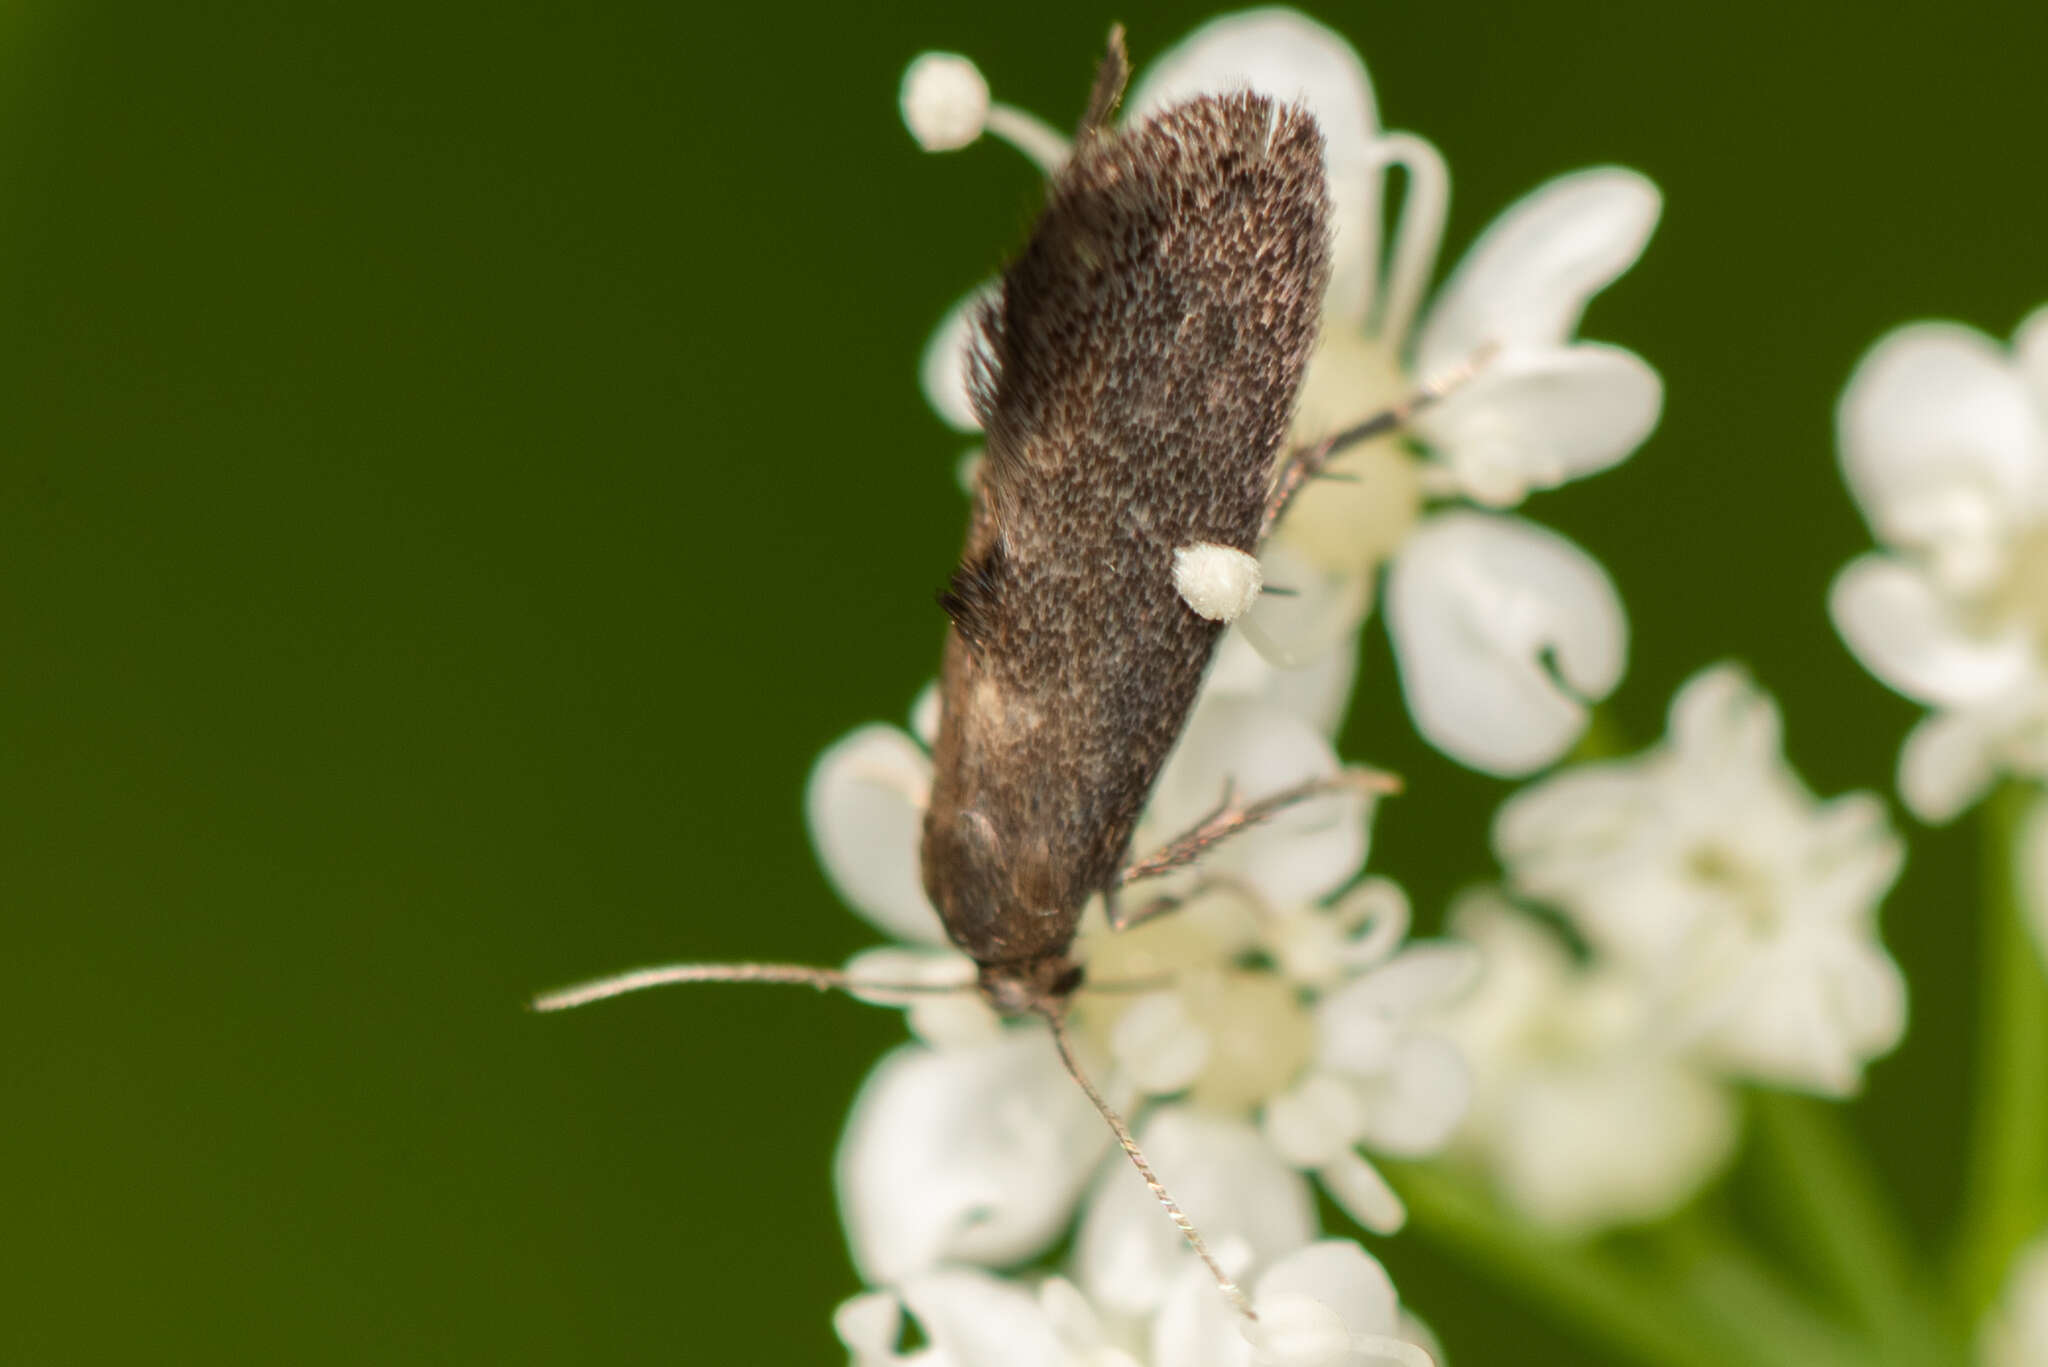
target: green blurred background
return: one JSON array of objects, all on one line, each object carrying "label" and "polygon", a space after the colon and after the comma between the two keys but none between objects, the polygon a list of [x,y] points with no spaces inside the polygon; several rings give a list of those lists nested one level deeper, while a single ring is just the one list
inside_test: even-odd
[{"label": "green blurred background", "polygon": [[[869,1060],[901,1035],[894,1015],[802,992],[705,988],[544,1020],[519,1009],[532,989],[663,957],[838,959],[873,936],[838,906],[810,860],[798,799],[811,757],[857,722],[899,718],[936,661],[938,586],[959,540],[958,442],[925,411],[913,370],[930,323],[1020,239],[1038,190],[1022,159],[995,145],[940,159],[916,152],[893,108],[902,62],[927,46],[973,53],[1002,97],[1068,122],[1110,19],[1125,20],[1140,64],[1212,11],[1169,3],[696,7],[671,1],[515,6],[288,2],[10,5],[0,23],[0,800],[7,915],[4,1362],[830,1362],[829,1308],[853,1289],[827,1171],[839,1119]],[[1716,657],[1744,655],[1787,708],[1792,757],[1820,791],[1885,786],[1912,711],[1855,668],[1824,622],[1827,580],[1867,540],[1835,472],[1830,409],[1853,360],[1892,323],[1947,314],[2002,334],[2048,293],[2040,86],[2048,9],[1737,3],[1679,8],[1567,4],[1324,6],[1370,61],[1387,122],[1435,139],[1454,171],[1449,260],[1498,209],[1551,173],[1610,159],[1645,169],[1667,192],[1667,216],[1643,264],[1593,307],[1589,333],[1637,348],[1667,379],[1664,427],[1629,465],[1533,505],[1608,564],[1629,600],[1636,642],[1616,724],[1648,740],[1676,683]],[[1906,1047],[1876,1070],[1859,1119],[1924,1236],[1937,1236],[1955,1195],[1971,994],[1974,863],[1968,833],[1914,831],[1913,864],[1886,917],[1917,994]],[[1346,749],[1408,774],[1412,795],[1385,809],[1375,857],[1433,918],[1455,886],[1487,871],[1483,819],[1504,791],[1419,747],[1376,640]],[[1374,1245],[1463,1364],[1576,1360],[1538,1312],[1406,1237]]]}]

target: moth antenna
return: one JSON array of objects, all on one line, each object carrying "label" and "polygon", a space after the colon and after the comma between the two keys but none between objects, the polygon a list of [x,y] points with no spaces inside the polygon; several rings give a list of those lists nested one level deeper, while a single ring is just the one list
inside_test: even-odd
[{"label": "moth antenna", "polygon": [[1057,1008],[1046,1008],[1039,1011],[1050,1027],[1052,1036],[1063,1065],[1111,1129],[1118,1142],[1160,1205],[1211,1273],[1220,1290],[1245,1319],[1256,1322],[1258,1318],[1242,1289],[1227,1275],[1181,1206],[1172,1198],[1144,1156],[1127,1123],[1094,1086],[1080,1066],[1062,1015]]},{"label": "moth antenna", "polygon": [[808,986],[820,991],[839,990],[855,996],[880,993],[954,993],[975,990],[972,983],[952,984],[889,982],[856,979],[839,969],[784,963],[681,963],[636,969],[537,995],[529,1005],[536,1012],[557,1012],[651,988],[692,983],[763,983]]}]

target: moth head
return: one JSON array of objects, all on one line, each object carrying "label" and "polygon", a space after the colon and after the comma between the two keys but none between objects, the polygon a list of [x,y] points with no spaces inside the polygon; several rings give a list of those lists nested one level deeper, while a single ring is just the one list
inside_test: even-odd
[{"label": "moth head", "polygon": [[1063,954],[1015,963],[980,964],[978,970],[978,986],[985,999],[999,1014],[1009,1017],[1062,1011],[1065,1003],[1081,986],[1084,976],[1084,967]]}]

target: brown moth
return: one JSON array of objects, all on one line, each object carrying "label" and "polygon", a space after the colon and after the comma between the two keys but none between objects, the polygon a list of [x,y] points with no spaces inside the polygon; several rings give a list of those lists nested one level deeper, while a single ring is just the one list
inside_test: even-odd
[{"label": "brown moth", "polygon": [[[1079,1067],[1064,1018],[1083,973],[1071,952],[1084,906],[1099,894],[1113,907],[1122,886],[1191,864],[1214,843],[1321,792],[1387,786],[1378,776],[1343,772],[1243,804],[1233,800],[1160,850],[1132,859],[1132,834],[1168,754],[1181,735],[1225,624],[1260,591],[1255,553],[1300,489],[1340,449],[1395,429],[1443,388],[1279,458],[1318,326],[1330,250],[1322,136],[1308,112],[1249,92],[1198,97],[1120,129],[1111,120],[1129,73],[1121,29],[1113,29],[1070,159],[1050,180],[1045,210],[980,316],[969,368],[972,399],[986,436],[962,560],[940,600],[950,619],[942,666],[942,710],[921,844],[922,882],[952,941],[975,961],[979,991],[999,1013],[1043,1017],[1062,1059],[1174,1222],[1245,1316],[1252,1309],[1148,1165],[1128,1127]],[[785,982],[884,996],[947,988],[856,982],[839,969],[758,963],[660,965],[541,995],[535,1009],[560,1010],[651,986],[690,982]]]},{"label": "brown moth", "polygon": [[1175,551],[1204,545],[1255,553],[1274,497],[1276,461],[1317,331],[1328,266],[1328,208],[1321,135],[1309,113],[1248,92],[1194,99],[1123,130],[1109,120],[1128,73],[1120,31],[1113,34],[1070,160],[1055,176],[1031,238],[980,315],[969,384],[987,438],[962,562],[941,601],[951,619],[942,674],[943,710],[922,844],[922,880],[953,941],[977,962],[982,993],[1005,1014],[1055,1009],[1081,982],[1070,951],[1084,903],[1129,881],[1131,833],[1169,751],[1180,736],[1225,623],[1200,615],[1175,584]]}]

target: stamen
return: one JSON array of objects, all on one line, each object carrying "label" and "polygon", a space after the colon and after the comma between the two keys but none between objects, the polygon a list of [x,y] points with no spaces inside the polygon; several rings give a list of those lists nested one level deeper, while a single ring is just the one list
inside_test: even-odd
[{"label": "stamen", "polygon": [[1398,350],[1405,340],[1434,269],[1441,242],[1449,191],[1447,168],[1440,153],[1427,141],[1410,133],[1392,133],[1379,138],[1373,148],[1385,165],[1401,165],[1407,171],[1407,182],[1393,243],[1388,255],[1383,306],[1374,334]]},{"label": "stamen", "polygon": [[990,106],[986,123],[988,132],[1006,141],[1031,160],[1049,177],[1064,167],[1071,154],[1071,142],[1053,127],[1029,112],[998,102]]},{"label": "stamen", "polygon": [[923,149],[932,152],[955,150],[976,141],[986,126],[991,96],[985,79],[971,60],[957,53],[925,52],[913,59],[906,69],[899,88],[899,105],[905,124]]},{"label": "stamen", "polygon": [[1245,1294],[1225,1272],[1180,1205],[1171,1197],[1143,1155],[1128,1125],[1091,1082],[1078,1064],[1064,1020],[1057,1009],[1044,1009],[1040,1013],[1050,1027],[1054,1044],[1067,1071],[1098,1111],[1152,1193],[1193,1250],[1208,1268],[1219,1288],[1246,1320],[1256,1322],[1258,1318]]},{"label": "stamen", "polygon": [[966,147],[987,132],[1013,145],[1050,176],[1064,166],[1072,150],[1066,137],[1029,112],[991,100],[987,81],[969,58],[954,53],[929,52],[918,55],[906,68],[899,90],[899,105],[906,126],[924,150],[936,153]]}]

